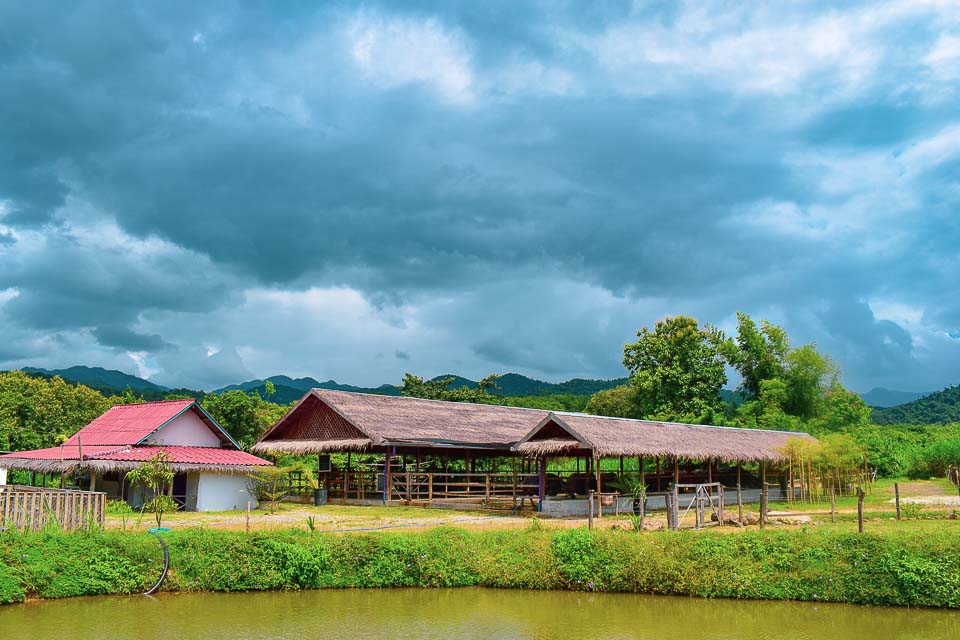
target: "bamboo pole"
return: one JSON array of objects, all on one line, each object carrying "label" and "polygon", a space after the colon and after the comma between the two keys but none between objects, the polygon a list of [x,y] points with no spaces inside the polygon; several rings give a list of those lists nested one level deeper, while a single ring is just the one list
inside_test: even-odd
[{"label": "bamboo pole", "polygon": [[831,517],[831,523],[836,523],[836,512],[835,495],[835,491],[834,487],[831,487],[830,492]]},{"label": "bamboo pole", "polygon": [[742,527],[743,524],[743,511],[742,488],[741,482],[742,468],[742,463],[738,462],[737,467],[737,480],[736,487],[737,491],[738,521]]}]

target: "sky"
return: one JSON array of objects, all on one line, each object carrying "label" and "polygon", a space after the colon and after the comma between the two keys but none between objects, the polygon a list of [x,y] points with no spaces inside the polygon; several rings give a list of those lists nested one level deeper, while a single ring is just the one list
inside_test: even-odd
[{"label": "sky", "polygon": [[124,370],[166,385],[206,388],[279,373],[367,385],[398,382],[405,370],[427,376],[453,372],[472,377],[511,370],[547,380],[623,376],[622,349],[639,328],[681,313],[732,331],[737,310],[785,326],[794,344],[814,343],[838,362],[848,387],[929,391],[960,383],[960,8],[956,0],[872,2],[488,2],[249,3],[3,2],[0,18],[0,367],[91,365]]}]

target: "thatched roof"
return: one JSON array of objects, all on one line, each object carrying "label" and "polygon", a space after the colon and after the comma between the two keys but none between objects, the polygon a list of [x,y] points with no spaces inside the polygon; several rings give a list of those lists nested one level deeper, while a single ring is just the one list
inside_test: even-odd
[{"label": "thatched roof", "polygon": [[549,412],[541,410],[356,393],[321,389],[313,389],[251,448],[257,452],[315,453],[329,451],[358,450],[391,446],[501,450],[505,452]]},{"label": "thatched roof", "polygon": [[298,454],[356,450],[381,451],[388,447],[416,447],[428,449],[478,449],[505,453],[516,452],[528,455],[587,455],[606,456],[629,455],[672,456],[695,459],[710,458],[731,461],[779,460],[785,458],[781,450],[790,438],[810,438],[808,434],[623,419],[540,410],[313,389],[251,448],[258,452],[286,452]]},{"label": "thatched roof", "polygon": [[786,458],[784,449],[788,441],[795,438],[814,440],[806,433],[676,423],[616,418],[573,413],[555,412],[543,420],[514,447],[515,451],[530,455],[550,455],[566,450],[588,450],[597,456],[672,456],[691,459],[714,459],[732,462],[778,461]]}]

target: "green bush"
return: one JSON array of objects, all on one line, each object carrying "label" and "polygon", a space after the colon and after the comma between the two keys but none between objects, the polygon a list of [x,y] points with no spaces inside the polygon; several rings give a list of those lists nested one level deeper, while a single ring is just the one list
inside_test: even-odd
[{"label": "green bush", "polygon": [[0,605],[25,601],[25,592],[19,583],[4,564],[0,564]]},{"label": "green bush", "polygon": [[[582,528],[552,532],[535,525],[525,530],[476,531],[442,528],[416,533],[378,533],[358,535],[317,535],[300,529],[251,533],[196,528],[168,533],[172,570],[163,589],[173,591],[286,590],[324,588],[482,586],[508,588],[593,590],[736,598],[826,601],[887,605],[960,607],[960,540],[950,529],[898,530],[877,534],[848,534],[813,527],[732,533],[690,531],[637,533],[623,529],[590,531]],[[88,531],[69,533],[51,531],[27,534],[5,534],[0,547],[0,602],[20,601],[26,596],[46,598],[138,592],[152,584],[159,574],[162,555],[153,537],[142,533]]]}]

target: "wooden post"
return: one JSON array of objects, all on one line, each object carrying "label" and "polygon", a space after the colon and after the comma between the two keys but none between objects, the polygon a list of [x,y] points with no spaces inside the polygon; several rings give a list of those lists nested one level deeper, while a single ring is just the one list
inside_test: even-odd
[{"label": "wooden post", "polygon": [[90,481],[89,491],[93,492],[97,489],[95,489],[96,485],[96,473],[92,470],[91,469],[90,474],[91,474]]},{"label": "wooden post", "polygon": [[761,530],[765,527],[767,519],[768,491],[768,484],[764,481],[762,485],[760,505],[760,510],[759,523]]},{"label": "wooden post", "polygon": [[406,501],[407,505],[410,505],[412,497],[411,490],[412,490],[411,479],[411,473],[408,467],[405,472],[406,490]]},{"label": "wooden post", "polygon": [[656,456],[656,491],[659,492],[661,491],[661,461],[660,456]]},{"label": "wooden post", "polygon": [[539,458],[538,477],[538,497],[537,512],[539,513],[543,511],[543,502],[545,497],[546,487],[546,479],[547,459],[545,455]]},{"label": "wooden post", "polygon": [[430,473],[428,476],[428,501],[432,503],[433,497],[433,478],[434,474]]},{"label": "wooden post", "polygon": [[738,517],[738,522],[743,526],[743,513],[742,490],[741,480],[742,472],[742,463],[738,462],[737,467],[737,481],[736,485],[737,491]]},{"label": "wooden post", "polygon": [[865,493],[862,487],[857,487],[858,509],[858,529],[859,533],[863,533],[864,529],[863,520],[863,505],[864,501]]},{"label": "wooden post", "polygon": [[836,521],[835,495],[835,490],[833,486],[831,486],[830,491],[831,518],[831,523],[835,523]]},{"label": "wooden post", "polygon": [[900,501],[899,484],[894,482],[895,497],[896,513],[896,518],[898,521],[901,520],[901,510]]},{"label": "wooden post", "polygon": [[594,490],[588,490],[588,528],[593,529],[594,511],[594,502],[595,498],[594,494]]},{"label": "wooden post", "polygon": [[489,505],[491,494],[491,477],[489,472],[485,476],[485,504]]},{"label": "wooden post", "polygon": [[449,488],[449,455],[444,453],[444,498],[448,498]]},{"label": "wooden post", "polygon": [[712,459],[707,459],[708,475],[708,484],[713,484],[713,464]]},{"label": "wooden post", "polygon": [[679,458],[674,456],[674,485],[679,484]]},{"label": "wooden post", "polygon": [[250,532],[250,519],[251,505],[251,501],[247,500],[246,519],[246,533],[249,534]]},{"label": "wooden post", "polygon": [[383,500],[384,504],[387,504],[391,497],[391,490],[392,492],[391,484],[392,480],[391,475],[391,454],[389,448],[385,454],[384,488],[383,495]]},{"label": "wooden post", "polygon": [[602,493],[601,480],[601,462],[599,458],[595,458],[594,465],[595,463],[595,476],[596,492],[598,499],[598,517],[602,517],[602,498],[600,498]]}]

